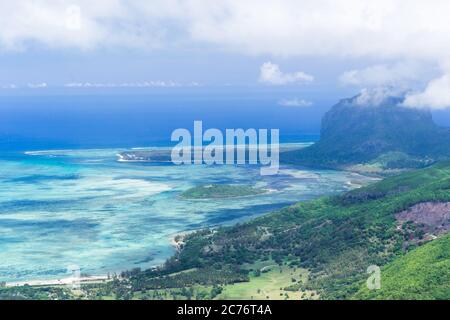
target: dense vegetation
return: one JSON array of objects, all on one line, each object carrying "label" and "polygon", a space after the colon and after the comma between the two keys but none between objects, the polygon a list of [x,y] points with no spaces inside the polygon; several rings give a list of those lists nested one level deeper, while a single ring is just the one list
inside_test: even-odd
[{"label": "dense vegetation", "polygon": [[0,287],[0,300],[38,300],[71,299],[74,297],[72,293],[69,289],[61,287],[39,287],[24,286],[20,287],[14,287],[8,288]]},{"label": "dense vegetation", "polygon": [[395,260],[383,268],[381,274],[381,290],[370,291],[364,286],[355,296],[355,298],[362,299],[450,299],[450,234],[424,245]]},{"label": "dense vegetation", "polygon": [[245,185],[238,185],[216,184],[211,184],[209,185],[198,186],[187,190],[181,194],[181,197],[188,199],[200,199],[223,198],[228,198],[246,196],[261,194],[267,192],[263,189],[260,189]]}]

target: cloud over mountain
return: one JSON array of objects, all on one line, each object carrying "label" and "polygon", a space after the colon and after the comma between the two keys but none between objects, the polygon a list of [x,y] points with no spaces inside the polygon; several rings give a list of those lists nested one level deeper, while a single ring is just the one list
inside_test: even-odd
[{"label": "cloud over mountain", "polygon": [[345,72],[339,77],[340,83],[344,85],[350,85],[366,87],[393,86],[405,86],[412,82],[417,81],[426,71],[422,65],[412,62],[400,62],[392,65],[384,64],[379,64],[360,69],[356,69]]},{"label": "cloud over mountain", "polygon": [[420,108],[442,109],[446,108],[450,106],[450,75],[448,73],[440,78],[432,80],[423,91],[419,92],[414,92],[407,95],[405,100],[403,104],[404,106]]}]

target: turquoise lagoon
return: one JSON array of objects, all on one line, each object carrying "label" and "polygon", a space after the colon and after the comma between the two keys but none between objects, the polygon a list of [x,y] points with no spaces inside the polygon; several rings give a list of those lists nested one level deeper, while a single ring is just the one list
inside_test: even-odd
[{"label": "turquoise lagoon", "polygon": [[[225,165],[221,166],[186,165],[178,166],[170,164],[117,162],[117,153],[124,149],[99,149],[95,150],[69,150],[11,153],[0,156],[0,281],[19,281],[39,279],[55,279],[68,276],[67,265],[79,265],[83,274],[102,275],[138,267],[145,268],[161,264],[174,252],[170,239],[179,232],[233,223],[247,219],[293,203],[347,190],[366,183],[372,179],[354,173],[323,170],[310,170],[282,165],[279,175],[262,177],[258,167]],[[233,199],[191,200],[180,198],[180,194],[191,187],[211,183],[247,184],[272,189],[271,193]]]}]

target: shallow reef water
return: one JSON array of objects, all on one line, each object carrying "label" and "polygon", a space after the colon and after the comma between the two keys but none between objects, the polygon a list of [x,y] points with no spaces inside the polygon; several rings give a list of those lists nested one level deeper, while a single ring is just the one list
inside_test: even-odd
[{"label": "shallow reef water", "polygon": [[[179,232],[233,223],[266,213],[289,204],[347,190],[352,187],[351,181],[359,181],[362,185],[371,179],[354,173],[325,170],[309,170],[302,168],[282,166],[278,175],[261,177],[259,167],[226,165],[221,166],[189,165],[176,166],[172,164],[117,162],[117,154],[121,149],[99,149],[95,150],[66,150],[19,153],[12,156],[0,158],[0,281],[18,281],[38,279],[56,279],[67,275],[67,265],[78,265],[83,274],[100,275],[138,267],[145,268],[163,263],[174,251],[169,238]],[[271,189],[268,193],[239,198],[198,200],[183,199],[180,194],[184,191],[195,186],[214,183],[239,184]]]}]

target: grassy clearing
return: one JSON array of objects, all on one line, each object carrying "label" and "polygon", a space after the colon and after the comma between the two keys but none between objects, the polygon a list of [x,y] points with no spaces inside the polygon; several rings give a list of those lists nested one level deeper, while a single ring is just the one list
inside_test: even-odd
[{"label": "grassy clearing", "polygon": [[292,268],[286,266],[268,265],[261,268],[262,271],[259,276],[252,275],[249,282],[239,283],[228,285],[223,288],[223,292],[216,298],[228,300],[237,299],[258,299],[283,300],[287,299],[294,300],[305,299],[317,297],[315,293],[311,291],[299,291],[301,290],[290,291],[285,289],[299,283],[305,283],[308,278],[308,273],[306,269]]},{"label": "grassy clearing", "polygon": [[186,288],[178,288],[155,290],[149,290],[135,293],[132,299],[163,299],[168,300],[199,299],[238,300],[286,300],[317,299],[318,295],[314,291],[302,290],[297,288],[308,281],[308,271],[300,268],[290,267],[286,265],[280,266],[269,260],[270,261],[260,261],[246,265],[247,270],[252,270],[249,281],[220,286],[219,292],[218,287],[197,285]]}]

